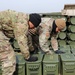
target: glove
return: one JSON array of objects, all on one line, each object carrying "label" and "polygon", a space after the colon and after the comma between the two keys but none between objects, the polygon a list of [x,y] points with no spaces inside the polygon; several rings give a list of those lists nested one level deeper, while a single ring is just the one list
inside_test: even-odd
[{"label": "glove", "polygon": [[28,30],[28,34],[32,35],[36,35],[36,28],[32,29],[30,29]]},{"label": "glove", "polygon": [[58,54],[64,54],[65,52],[60,50],[56,50],[55,53]]},{"label": "glove", "polygon": [[28,59],[26,59],[26,61],[33,62],[38,60],[38,57],[34,56],[36,57],[33,56],[29,56],[31,57]]}]

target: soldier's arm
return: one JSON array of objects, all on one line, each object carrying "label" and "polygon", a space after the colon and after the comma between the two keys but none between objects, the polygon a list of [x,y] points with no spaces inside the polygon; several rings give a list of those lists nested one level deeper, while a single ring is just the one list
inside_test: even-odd
[{"label": "soldier's arm", "polygon": [[53,35],[51,38],[51,44],[54,51],[58,50],[58,44],[57,40],[56,35]]},{"label": "soldier's arm", "polygon": [[21,51],[24,57],[27,59],[29,58],[29,48],[27,44],[28,43],[27,39],[28,41],[26,34],[28,30],[28,26],[23,23],[24,24],[18,23],[16,23],[14,29],[14,31],[15,37],[19,45]]}]

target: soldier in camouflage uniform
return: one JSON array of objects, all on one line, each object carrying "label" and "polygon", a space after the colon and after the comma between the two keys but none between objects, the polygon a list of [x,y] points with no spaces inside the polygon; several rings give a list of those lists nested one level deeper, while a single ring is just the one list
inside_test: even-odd
[{"label": "soldier in camouflage uniform", "polygon": [[14,51],[9,42],[10,37],[11,38],[15,38],[17,41],[19,45],[21,51],[25,59],[25,60],[30,61],[34,61],[38,60],[37,57],[32,57],[29,52],[28,41],[27,34],[28,36],[28,29],[32,28],[33,30],[33,28],[38,26],[41,21],[41,19],[40,15],[36,14],[32,14],[28,15],[30,14],[25,14],[21,12],[18,12],[10,10],[5,10],[7,11],[1,11],[0,14],[0,60],[2,64],[2,75],[12,75],[15,70],[16,60]]},{"label": "soldier in camouflage uniform", "polygon": [[39,40],[40,46],[43,51],[48,54],[51,54],[52,53],[49,47],[48,40],[50,37],[51,39],[51,44],[53,49],[55,53],[59,54],[60,53],[65,53],[59,50],[58,49],[58,43],[56,38],[57,32],[58,32],[65,28],[66,25],[65,20],[61,19],[57,19],[55,20],[51,18],[42,18],[42,21],[39,27]]}]

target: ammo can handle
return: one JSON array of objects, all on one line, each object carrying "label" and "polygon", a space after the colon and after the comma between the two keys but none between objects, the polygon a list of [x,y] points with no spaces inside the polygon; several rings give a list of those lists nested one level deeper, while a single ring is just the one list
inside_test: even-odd
[{"label": "ammo can handle", "polygon": [[30,68],[28,69],[33,71],[39,69],[39,65],[34,65],[36,66],[31,66],[27,67]]},{"label": "ammo can handle", "polygon": [[75,68],[73,69],[65,69],[66,73],[74,73]]}]

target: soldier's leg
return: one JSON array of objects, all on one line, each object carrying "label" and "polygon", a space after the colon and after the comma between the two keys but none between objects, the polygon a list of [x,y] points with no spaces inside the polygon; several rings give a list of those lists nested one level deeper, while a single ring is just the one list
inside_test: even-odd
[{"label": "soldier's leg", "polygon": [[39,52],[38,51],[39,41],[39,37],[36,32],[35,34],[35,30],[37,33],[37,30],[35,29],[30,29],[28,33],[29,33],[28,36],[28,43],[30,51],[30,52],[35,53]]},{"label": "soldier's leg", "polygon": [[35,54],[38,53],[39,41],[39,36],[35,35],[28,35],[28,43],[29,49],[32,55],[34,52]]},{"label": "soldier's leg", "polygon": [[34,51],[34,47],[32,41],[32,35],[28,35],[28,44],[30,52]]},{"label": "soldier's leg", "polygon": [[4,35],[1,31],[0,33],[0,60],[2,64],[2,75],[13,75],[13,74],[15,70],[16,63],[16,59],[15,54],[13,48],[12,49],[10,42],[9,44],[9,39],[5,36]]},{"label": "soldier's leg", "polygon": [[32,38],[32,43],[34,47],[35,53],[38,53],[39,50],[37,49],[40,48],[39,43],[39,36],[37,35],[33,35]]}]

